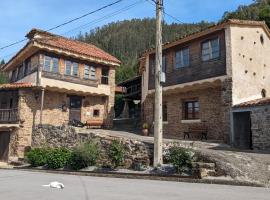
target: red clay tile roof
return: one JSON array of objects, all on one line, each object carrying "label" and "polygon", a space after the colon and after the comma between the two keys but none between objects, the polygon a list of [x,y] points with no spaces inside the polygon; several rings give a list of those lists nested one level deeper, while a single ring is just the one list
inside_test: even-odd
[{"label": "red clay tile roof", "polygon": [[[211,25],[208,27],[202,30],[191,33],[178,38],[173,41],[164,43],[163,45],[163,49],[165,49],[175,45],[181,44],[183,40],[183,42],[185,42],[191,40],[195,38],[200,37],[201,34],[208,34],[220,29],[222,29],[228,24],[246,25],[251,26],[261,26],[265,28],[268,35],[269,35],[269,29],[266,25],[265,21],[246,20],[232,19],[228,19],[228,20]],[[156,53],[155,52],[155,47],[154,47],[152,48],[151,48],[142,53],[141,57],[142,57],[146,54]]]},{"label": "red clay tile roof", "polygon": [[25,88],[29,88],[34,86],[30,83],[8,83],[6,84],[0,84],[0,89],[14,89]]},{"label": "red clay tile roof", "polygon": [[241,103],[234,106],[236,108],[243,108],[256,106],[269,105],[270,105],[270,98],[259,98],[261,99],[257,99]]},{"label": "red clay tile roof", "polygon": [[[33,36],[35,41],[41,44],[69,51],[91,57],[96,58],[107,61],[112,62],[119,64],[122,62],[118,60],[118,59],[101,49],[91,44],[81,42],[76,40],[70,39],[41,30],[36,29],[32,29],[26,36],[31,40]],[[34,37],[35,33],[36,34],[39,34],[43,36],[41,37]]]}]

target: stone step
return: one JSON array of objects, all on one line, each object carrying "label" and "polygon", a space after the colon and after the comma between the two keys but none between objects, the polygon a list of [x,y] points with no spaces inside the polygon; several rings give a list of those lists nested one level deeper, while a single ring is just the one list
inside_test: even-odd
[{"label": "stone step", "polygon": [[193,162],[192,165],[193,168],[199,168],[210,169],[215,170],[215,163],[211,163],[197,162]]}]

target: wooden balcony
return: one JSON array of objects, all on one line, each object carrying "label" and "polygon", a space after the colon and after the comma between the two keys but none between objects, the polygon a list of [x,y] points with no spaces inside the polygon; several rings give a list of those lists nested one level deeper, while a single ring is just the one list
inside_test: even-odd
[{"label": "wooden balcony", "polygon": [[0,124],[16,123],[18,123],[19,119],[18,113],[18,109],[16,108],[12,108],[14,109],[0,109]]}]

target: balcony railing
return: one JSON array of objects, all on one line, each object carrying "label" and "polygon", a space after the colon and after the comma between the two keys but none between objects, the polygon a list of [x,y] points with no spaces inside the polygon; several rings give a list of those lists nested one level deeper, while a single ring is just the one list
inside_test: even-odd
[{"label": "balcony railing", "polygon": [[18,115],[18,109],[16,108],[12,108],[14,109],[0,109],[0,123],[17,123],[19,118]]}]

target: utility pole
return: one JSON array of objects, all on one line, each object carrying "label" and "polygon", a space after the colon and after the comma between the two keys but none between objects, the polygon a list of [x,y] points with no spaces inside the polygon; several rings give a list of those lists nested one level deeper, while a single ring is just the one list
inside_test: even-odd
[{"label": "utility pole", "polygon": [[162,139],[163,135],[162,124],[162,88],[161,84],[162,66],[162,23],[161,25],[162,18],[163,4],[163,0],[156,0],[156,46],[155,67],[155,103],[154,130],[154,167],[157,167],[163,163],[162,152]]}]

